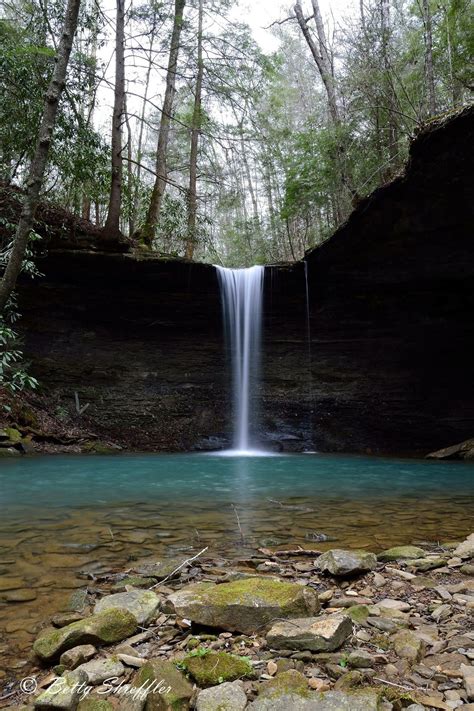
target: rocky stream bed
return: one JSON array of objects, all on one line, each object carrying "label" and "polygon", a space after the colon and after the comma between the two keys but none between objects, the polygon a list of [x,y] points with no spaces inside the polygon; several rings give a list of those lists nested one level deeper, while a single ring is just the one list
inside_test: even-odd
[{"label": "rocky stream bed", "polygon": [[314,548],[259,549],[255,554],[230,561],[204,548],[188,558],[147,561],[128,570],[90,577],[87,587],[73,591],[65,609],[52,616],[38,636],[29,657],[28,676],[6,682],[0,696],[0,707],[16,709],[57,709],[85,711],[184,711],[191,708],[203,711],[387,711],[432,709],[473,711],[474,707],[474,533],[464,541],[402,546],[376,554],[366,551],[332,549],[322,554]]}]

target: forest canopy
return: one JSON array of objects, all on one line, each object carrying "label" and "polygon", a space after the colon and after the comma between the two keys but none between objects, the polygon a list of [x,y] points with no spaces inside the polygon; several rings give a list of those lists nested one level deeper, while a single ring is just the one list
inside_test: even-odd
[{"label": "forest canopy", "polygon": [[[324,241],[347,216],[360,199],[398,174],[405,163],[410,137],[429,120],[468,103],[472,90],[473,25],[469,0],[361,0],[356,11],[335,17],[315,0],[301,0],[289,6],[275,4],[275,22],[268,28],[278,48],[270,53],[261,49],[236,0],[172,0],[107,4],[100,0],[82,0],[65,83],[59,103],[42,186],[42,197],[99,226],[98,239],[113,240],[120,233],[139,249],[233,266],[298,260],[307,249]],[[0,23],[0,178],[3,184],[25,187],[42,117],[45,93],[52,78],[66,9],[62,0],[3,0]]]}]

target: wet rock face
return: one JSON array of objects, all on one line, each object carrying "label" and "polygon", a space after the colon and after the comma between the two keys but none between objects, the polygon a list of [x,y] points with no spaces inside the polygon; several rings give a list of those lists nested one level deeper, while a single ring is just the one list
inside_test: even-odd
[{"label": "wet rock face", "polygon": [[[474,113],[472,109],[417,137],[406,174],[363,201],[330,241],[308,254],[310,345],[308,349],[304,271],[302,265],[266,270],[261,434],[270,446],[287,450],[425,453],[471,438],[474,431],[474,382],[470,374],[474,355],[474,244],[471,231],[474,215],[472,164],[467,147],[474,138]],[[89,404],[80,421],[91,431],[134,449],[181,450],[227,446],[231,428],[229,381],[222,335],[220,299],[215,271],[211,266],[128,256],[56,249],[38,265],[46,278],[20,287],[20,306],[27,335],[26,353],[34,362],[34,373],[55,399],[56,407],[74,414],[74,391],[79,395],[81,406]]]}]

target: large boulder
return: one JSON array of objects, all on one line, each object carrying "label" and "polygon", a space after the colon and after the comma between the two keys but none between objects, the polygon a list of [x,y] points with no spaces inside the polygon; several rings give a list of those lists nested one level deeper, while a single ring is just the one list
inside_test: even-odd
[{"label": "large boulder", "polygon": [[318,560],[318,566],[322,572],[328,573],[337,577],[343,577],[356,575],[368,572],[374,570],[377,565],[377,559],[374,553],[361,550],[332,549],[320,556]]},{"label": "large boulder", "polygon": [[255,577],[221,584],[200,583],[186,587],[169,596],[166,609],[170,608],[178,615],[201,625],[249,634],[263,630],[269,623],[278,618],[299,618],[313,615],[319,611],[319,600],[316,592],[309,587],[262,577]]},{"label": "large boulder", "polygon": [[340,614],[334,614],[311,618],[293,619],[289,621],[279,621],[272,626],[267,635],[267,642],[270,647],[276,649],[309,650],[315,652],[322,652],[333,651],[339,648],[352,633],[352,620],[348,616]]},{"label": "large boulder", "polygon": [[129,611],[136,619],[139,625],[145,624],[151,620],[157,611],[161,600],[157,594],[149,590],[134,590],[132,591],[114,594],[103,597],[96,605],[94,610],[97,614],[111,608],[120,608]]},{"label": "large boulder", "polygon": [[78,645],[91,644],[98,646],[118,642],[134,634],[138,626],[136,618],[128,610],[112,608],[59,629],[49,628],[42,632],[33,645],[33,651],[43,661],[51,660],[63,652]]}]

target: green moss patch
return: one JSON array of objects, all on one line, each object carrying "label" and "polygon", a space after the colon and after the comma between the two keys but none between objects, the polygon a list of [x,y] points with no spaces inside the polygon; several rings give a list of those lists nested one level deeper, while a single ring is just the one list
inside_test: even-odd
[{"label": "green moss patch", "polygon": [[253,668],[250,662],[246,658],[224,652],[218,652],[206,651],[199,653],[202,650],[196,650],[197,653],[191,653],[181,662],[180,666],[202,687],[213,686],[225,682],[232,681],[253,675]]}]

